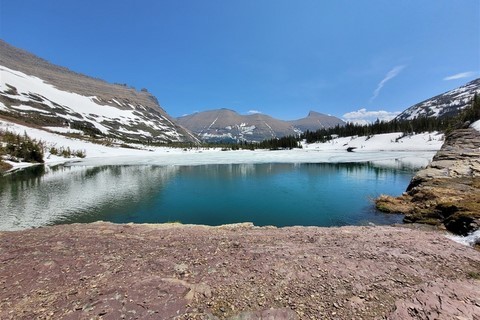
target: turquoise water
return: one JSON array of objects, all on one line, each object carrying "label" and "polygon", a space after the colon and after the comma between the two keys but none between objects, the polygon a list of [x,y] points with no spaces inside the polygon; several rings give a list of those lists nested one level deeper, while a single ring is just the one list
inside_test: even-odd
[{"label": "turquoise water", "polygon": [[62,223],[103,221],[147,223],[174,222],[214,225],[241,222],[252,222],[257,225],[289,226],[293,225],[318,226],[360,225],[369,223],[388,224],[402,221],[399,215],[386,215],[375,211],[371,200],[382,193],[397,195],[404,191],[414,172],[410,170],[388,169],[366,164],[252,164],[185,166],[105,166],[101,167],[63,166],[48,170],[40,167],[0,177],[0,230],[10,230]]}]

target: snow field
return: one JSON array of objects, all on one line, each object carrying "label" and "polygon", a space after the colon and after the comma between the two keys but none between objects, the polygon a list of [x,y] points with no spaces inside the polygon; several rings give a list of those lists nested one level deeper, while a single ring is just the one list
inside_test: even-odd
[{"label": "snow field", "polygon": [[480,120],[479,120],[475,122],[470,126],[473,128],[479,131],[480,131]]},{"label": "snow field", "polygon": [[[44,141],[48,148],[53,146],[57,148],[68,147],[73,150],[81,150],[86,152],[86,158],[71,158],[67,159],[45,154],[45,161],[47,165],[55,165],[64,162],[80,165],[190,165],[217,164],[260,163],[289,163],[362,162],[371,161],[380,164],[397,166],[403,164],[418,167],[427,165],[435,153],[441,146],[443,142],[443,135],[436,133],[424,133],[398,139],[403,134],[399,133],[385,134],[373,136],[369,139],[365,137],[354,137],[338,138],[326,143],[303,144],[303,149],[283,150],[276,151],[264,150],[249,151],[251,150],[222,151],[218,149],[197,148],[188,150],[176,148],[138,146],[143,150],[104,146],[50,132],[0,120],[0,129],[20,134],[26,134],[32,138]],[[347,147],[357,147],[354,152],[346,152]],[[17,168],[25,164],[12,163]]]}]

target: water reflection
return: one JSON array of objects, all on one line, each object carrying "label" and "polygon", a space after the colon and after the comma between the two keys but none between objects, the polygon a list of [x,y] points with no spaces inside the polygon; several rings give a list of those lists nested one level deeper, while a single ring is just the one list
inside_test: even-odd
[{"label": "water reflection", "polygon": [[367,163],[330,164],[273,164],[243,164],[188,166],[102,166],[98,167],[78,166],[60,166],[52,168],[34,167],[0,178],[0,230],[13,230],[59,223],[86,222],[101,220],[117,222],[159,222],[176,221],[214,225],[250,221],[258,225],[316,225],[323,226],[368,223],[390,223],[398,221],[399,217],[377,214],[368,199],[382,193],[398,194],[403,192],[413,174],[412,170],[396,170]]},{"label": "water reflection", "polygon": [[48,169],[41,166],[37,166],[9,175],[0,178],[0,230],[14,230],[52,224],[59,221],[91,221],[100,220],[112,213],[134,210],[133,208],[146,197],[156,194],[163,184],[167,183],[175,174],[177,167],[125,166],[86,167],[76,166],[60,166]]}]

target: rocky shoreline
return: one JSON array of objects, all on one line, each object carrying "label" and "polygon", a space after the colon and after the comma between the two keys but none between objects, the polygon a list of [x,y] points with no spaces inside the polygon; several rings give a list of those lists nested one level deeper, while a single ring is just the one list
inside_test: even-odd
[{"label": "rocky shoreline", "polygon": [[292,227],[286,228],[258,227],[248,224],[213,227],[172,224],[146,225],[101,223],[63,225],[20,231],[0,232],[0,319],[7,319],[435,319],[480,319],[480,251],[454,242],[441,233],[412,228],[387,226],[326,228],[312,227]]},{"label": "rocky shoreline", "polygon": [[434,157],[430,165],[425,169],[418,172],[412,180],[406,191],[402,196],[394,197],[383,195],[376,199],[376,205],[379,210],[387,212],[405,213],[404,222],[424,223],[439,226],[459,235],[465,235],[480,229],[480,132],[472,128],[455,130],[447,136],[444,144]]}]

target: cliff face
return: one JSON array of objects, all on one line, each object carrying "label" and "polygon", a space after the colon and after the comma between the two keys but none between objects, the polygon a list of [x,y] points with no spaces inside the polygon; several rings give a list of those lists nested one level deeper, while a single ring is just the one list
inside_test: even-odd
[{"label": "cliff face", "polygon": [[480,297],[477,292],[480,281],[480,251],[453,242],[440,233],[397,227],[361,227],[319,228],[315,227],[259,228],[246,224],[215,227],[174,225],[119,225],[108,223],[94,223],[57,226],[11,232],[0,232],[0,319],[264,319],[475,319],[480,313]]},{"label": "cliff face", "polygon": [[447,136],[444,144],[434,157],[432,163],[425,169],[418,172],[412,180],[406,192],[401,196],[396,198],[388,196],[382,196],[376,200],[377,209],[387,212],[400,212],[405,214],[404,221],[432,224],[445,226],[449,231],[459,234],[465,235],[480,228],[480,132],[472,128],[456,130]]}]

